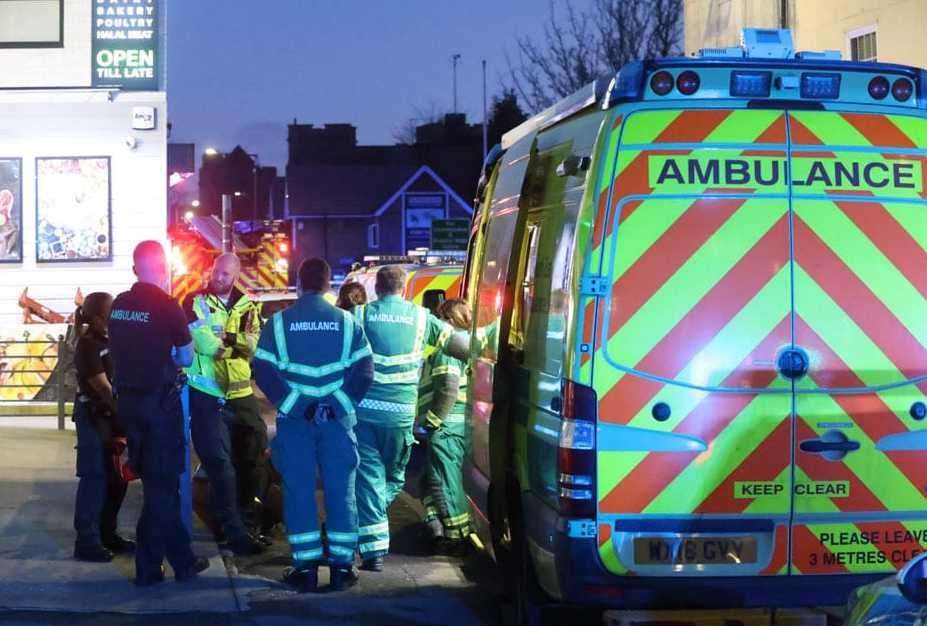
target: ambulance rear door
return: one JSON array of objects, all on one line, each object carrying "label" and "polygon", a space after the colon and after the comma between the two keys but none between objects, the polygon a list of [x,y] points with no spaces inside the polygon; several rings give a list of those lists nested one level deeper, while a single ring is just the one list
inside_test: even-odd
[{"label": "ambulance rear door", "polygon": [[910,115],[827,111],[790,111],[794,263],[795,351],[792,366],[796,389],[795,488],[792,560],[793,575],[892,572],[927,546],[927,382],[927,205],[924,180],[927,139],[927,119]]}]

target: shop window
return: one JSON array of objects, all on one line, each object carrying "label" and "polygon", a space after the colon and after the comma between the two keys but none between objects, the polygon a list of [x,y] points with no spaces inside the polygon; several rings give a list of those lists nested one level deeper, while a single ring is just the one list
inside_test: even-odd
[{"label": "shop window", "polygon": [[0,48],[46,48],[63,47],[64,13],[63,0],[0,0]]},{"label": "shop window", "polygon": [[852,31],[848,34],[850,57],[852,61],[875,62],[878,60],[877,39],[877,30],[875,26],[870,26]]}]

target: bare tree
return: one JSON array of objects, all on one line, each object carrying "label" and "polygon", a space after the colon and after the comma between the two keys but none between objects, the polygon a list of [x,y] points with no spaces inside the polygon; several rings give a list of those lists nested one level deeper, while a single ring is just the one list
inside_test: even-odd
[{"label": "bare tree", "polygon": [[434,101],[425,106],[417,106],[413,108],[413,114],[403,123],[394,130],[392,135],[395,142],[402,145],[414,145],[416,142],[416,131],[419,126],[443,121],[446,113],[438,107]]},{"label": "bare tree", "polygon": [[539,42],[527,37],[517,37],[515,56],[507,55],[510,86],[530,110],[537,111],[574,92],[606,71],[614,71],[631,60],[669,56],[681,53],[683,0],[596,0],[588,10],[579,10],[569,1],[561,13],[551,0],[549,7],[549,17]]}]

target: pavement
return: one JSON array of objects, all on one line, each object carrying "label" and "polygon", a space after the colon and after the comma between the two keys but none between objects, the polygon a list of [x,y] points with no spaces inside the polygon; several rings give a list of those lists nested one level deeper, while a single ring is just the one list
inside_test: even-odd
[{"label": "pavement", "polygon": [[[393,550],[384,573],[362,573],[360,585],[344,593],[297,595],[275,581],[288,563],[288,546],[280,539],[266,555],[241,559],[220,552],[207,529],[197,519],[194,529],[195,552],[210,559],[211,567],[196,581],[182,584],[171,580],[153,588],[137,589],[131,582],[135,569],[132,557],[117,557],[112,564],[85,564],[72,560],[75,438],[73,431],[7,426],[0,430],[5,445],[0,460],[0,625],[149,625],[194,624],[202,626],[242,624],[276,626],[327,624],[365,625],[396,624],[433,624],[471,626],[498,624],[500,584],[486,558],[478,553],[464,560],[430,556],[421,531],[419,502],[408,494],[403,494],[392,507]],[[141,503],[139,482],[133,482],[120,517],[121,531],[131,537]],[[327,584],[327,571],[323,568],[320,583]]]}]

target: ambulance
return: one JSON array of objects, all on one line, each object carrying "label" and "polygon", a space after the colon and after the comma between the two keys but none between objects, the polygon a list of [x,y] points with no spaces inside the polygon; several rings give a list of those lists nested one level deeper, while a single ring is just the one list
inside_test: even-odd
[{"label": "ambulance", "polygon": [[850,589],[896,570],[927,545],[927,71],[896,65],[841,61],[837,52],[795,52],[789,31],[751,29],[737,48],[703,50],[697,57],[629,63],[608,80],[596,82],[510,131],[488,157],[477,201],[464,285],[473,313],[469,410],[470,450],[463,473],[479,537],[513,582],[519,620],[528,624],[547,605],[631,608],[707,608],[844,604]]},{"label": "ambulance", "polygon": [[368,256],[363,260],[369,265],[355,270],[347,275],[344,282],[356,282],[364,286],[369,302],[377,299],[375,288],[375,279],[377,271],[385,265],[398,265],[406,271],[407,279],[403,297],[434,312],[443,301],[459,297],[463,270],[463,254],[448,252],[432,254],[425,251],[404,256]]}]

